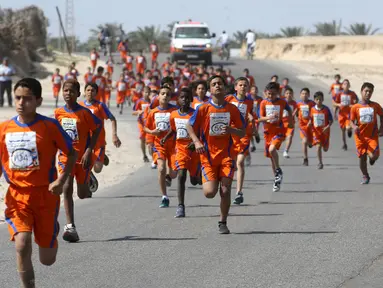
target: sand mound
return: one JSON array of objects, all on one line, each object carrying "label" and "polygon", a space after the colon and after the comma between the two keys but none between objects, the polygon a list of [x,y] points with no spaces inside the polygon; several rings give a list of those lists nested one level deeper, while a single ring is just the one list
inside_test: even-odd
[{"label": "sand mound", "polygon": [[[255,58],[264,59],[269,58],[274,59],[300,61],[328,62],[336,64],[345,64],[362,65],[383,66],[383,35],[373,36],[329,36],[325,37],[317,36],[273,39],[259,39],[256,43]],[[244,57],[247,49],[243,46],[242,51],[242,56]]]}]

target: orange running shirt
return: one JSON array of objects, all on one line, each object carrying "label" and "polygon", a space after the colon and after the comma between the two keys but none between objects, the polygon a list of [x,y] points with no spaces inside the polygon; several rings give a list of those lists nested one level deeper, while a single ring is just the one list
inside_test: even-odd
[{"label": "orange running shirt", "polygon": [[378,103],[370,101],[369,103],[358,103],[352,106],[350,116],[350,121],[356,121],[358,126],[360,130],[360,134],[358,134],[364,138],[372,139],[378,137],[378,133],[377,116],[383,116],[383,109]]},{"label": "orange running shirt", "polygon": [[[297,109],[297,104],[295,100],[293,100],[289,101],[285,100],[288,105],[290,108],[291,112],[295,111],[296,107]],[[282,117],[283,123],[288,123],[288,112],[289,111],[285,110],[283,112],[283,119]],[[295,119],[293,117],[293,123],[295,123]]]},{"label": "orange running shirt", "polygon": [[190,118],[191,118],[195,111],[194,109],[190,108],[188,113],[183,113],[182,114],[180,110],[175,110],[171,113],[170,118],[170,126],[172,131],[176,132],[176,146],[180,145],[185,147],[192,141],[188,133],[186,128],[186,124],[188,123]]},{"label": "orange running shirt", "polygon": [[12,185],[22,188],[33,187],[45,187],[57,179],[56,160],[56,155],[59,149],[68,155],[72,148],[72,141],[68,134],[62,128],[57,120],[36,114],[36,118],[33,122],[26,124],[19,123],[17,116],[0,124],[0,157],[2,165],[3,174],[7,182]]},{"label": "orange running shirt", "polygon": [[168,104],[168,108],[164,109],[159,106],[151,110],[148,116],[147,117],[145,125],[148,129],[153,130],[157,128],[161,131],[160,135],[156,136],[155,137],[155,141],[159,143],[160,140],[167,134],[170,129],[170,116],[173,111],[177,109],[175,106]]},{"label": "orange running shirt", "polygon": [[93,83],[97,84],[98,88],[98,92],[96,98],[99,102],[100,101],[104,98],[104,90],[106,86],[106,78],[103,76],[101,76],[95,75],[92,80]]},{"label": "orange running shirt", "polygon": [[57,119],[63,128],[68,134],[73,141],[73,145],[74,149],[78,152],[78,159],[81,159],[85,151],[90,143],[91,132],[95,130],[102,125],[101,120],[94,116],[90,110],[78,104],[74,110],[71,110],[65,106],[57,109],[54,112],[55,119]]},{"label": "orange running shirt", "polygon": [[211,99],[210,98],[206,96],[204,97],[203,101],[200,100],[198,96],[194,96],[193,99],[193,101],[191,103],[191,109],[192,107],[195,111],[196,110],[198,106],[207,102]]},{"label": "orange running shirt", "polygon": [[315,102],[311,100],[306,101],[308,102],[299,101],[297,102],[297,106],[299,125],[301,127],[306,127],[309,122],[310,118],[310,114],[311,108],[315,106]]},{"label": "orange running shirt", "polygon": [[346,91],[348,92],[342,91],[341,92],[335,95],[334,100],[337,103],[342,105],[343,106],[339,107],[339,113],[343,115],[348,116],[351,110],[351,106],[357,103],[358,102],[358,98],[356,94],[352,91]]},{"label": "orange running shirt", "polygon": [[225,126],[230,126],[241,129],[245,126],[244,120],[238,108],[233,104],[226,102],[221,106],[217,105],[211,100],[199,106],[189,121],[191,126],[193,126],[195,132],[205,146],[209,161],[219,157],[225,158],[226,157],[230,157],[232,142],[231,134],[222,134],[222,128]]},{"label": "orange running shirt", "polygon": [[326,106],[324,105],[323,104],[321,109],[317,108],[316,104],[315,106],[311,108],[310,115],[310,116],[314,134],[315,133],[318,135],[322,134],[322,132],[323,128],[327,126],[331,120],[332,123],[333,119],[330,109]]}]

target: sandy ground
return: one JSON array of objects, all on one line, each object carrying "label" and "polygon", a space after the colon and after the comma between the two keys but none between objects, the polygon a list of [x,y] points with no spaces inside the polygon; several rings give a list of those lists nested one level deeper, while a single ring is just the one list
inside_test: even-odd
[{"label": "sandy ground", "polygon": [[[117,119],[118,129],[118,135],[122,143],[121,147],[117,149],[112,143],[111,126],[110,120],[105,123],[106,135],[108,144],[106,149],[106,153],[111,161],[108,167],[104,167],[102,173],[96,175],[99,182],[99,190],[107,188],[119,183],[129,175],[133,173],[143,165],[142,157],[139,146],[138,133],[138,129],[135,124],[125,123],[118,122],[118,115],[115,115]],[[48,116],[53,116],[54,108],[49,108],[54,106],[51,91],[51,76],[41,80],[43,88],[43,95],[44,99],[43,104],[38,110],[39,113]],[[55,63],[44,63],[41,65],[49,71],[53,71],[57,66],[62,72],[67,71],[67,64],[71,62],[70,57],[63,56]],[[6,192],[7,184],[2,176],[0,179],[0,223],[4,223],[4,203],[3,199]],[[81,56],[77,56],[73,59],[77,64],[77,68],[82,75],[84,75],[89,64],[89,60],[85,57]],[[8,119],[16,115],[15,109],[7,108],[2,108],[0,115],[0,122]],[[83,77],[80,76],[80,83]],[[125,113],[129,113],[127,109]]]}]

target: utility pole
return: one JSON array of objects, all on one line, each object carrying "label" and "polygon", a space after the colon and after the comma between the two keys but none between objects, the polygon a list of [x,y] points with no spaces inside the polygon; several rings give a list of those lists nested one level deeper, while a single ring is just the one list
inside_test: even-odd
[{"label": "utility pole", "polygon": [[61,15],[58,7],[56,5],[56,9],[58,16],[59,20],[62,32],[63,32],[64,40],[65,41],[68,54],[71,55],[72,50],[71,49],[70,45],[67,38],[65,30],[63,26]]},{"label": "utility pole", "polygon": [[69,39],[71,47],[71,52],[75,51],[75,45],[76,41],[75,36],[75,21],[74,4],[74,0],[66,0],[65,20],[65,29]]}]

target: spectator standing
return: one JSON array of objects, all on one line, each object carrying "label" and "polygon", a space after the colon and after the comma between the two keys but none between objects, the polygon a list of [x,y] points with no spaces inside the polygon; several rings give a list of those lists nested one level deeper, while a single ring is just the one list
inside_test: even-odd
[{"label": "spectator standing", "polygon": [[3,107],[4,103],[4,97],[5,91],[7,94],[8,100],[8,104],[11,108],[12,106],[12,76],[16,75],[15,74],[15,71],[13,67],[9,64],[9,60],[6,56],[5,58],[4,56],[2,64],[0,66],[0,107]]}]

